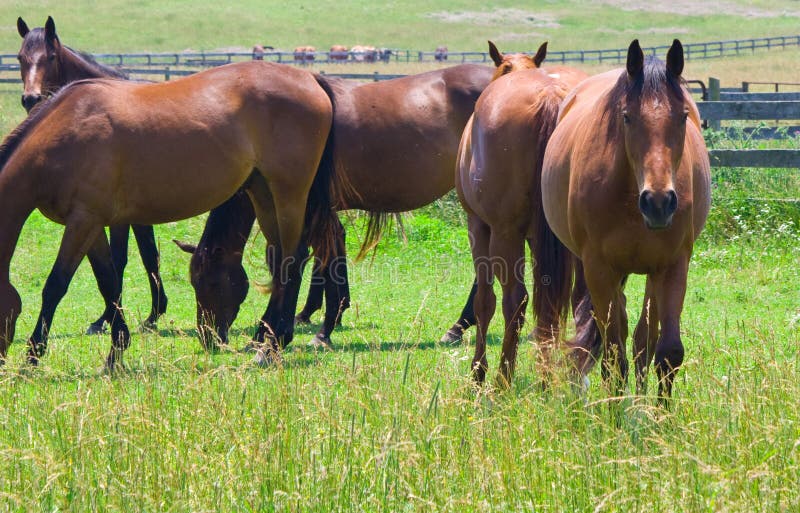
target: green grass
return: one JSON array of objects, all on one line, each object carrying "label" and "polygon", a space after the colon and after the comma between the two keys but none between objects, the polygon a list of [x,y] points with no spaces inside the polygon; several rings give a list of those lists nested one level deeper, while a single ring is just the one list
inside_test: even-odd
[{"label": "green grass", "polygon": [[[110,377],[100,370],[111,337],[82,335],[103,307],[87,264],[81,266],[57,312],[47,355],[36,370],[24,366],[25,340],[33,328],[44,281],[55,257],[62,228],[34,213],[25,226],[12,263],[11,278],[23,297],[23,310],[8,363],[0,372],[0,511],[639,511],[788,512],[800,510],[800,265],[800,206],[787,200],[800,198],[800,183],[796,171],[714,169],[712,213],[694,254],[682,325],[686,356],[670,411],[654,407],[654,397],[623,397],[623,416],[612,416],[597,372],[585,398],[575,396],[560,373],[546,393],[540,389],[536,347],[523,342],[511,391],[475,390],[469,376],[473,331],[461,346],[442,346],[436,341],[458,315],[473,277],[463,216],[452,194],[404,220],[407,244],[390,232],[372,259],[351,266],[353,304],[333,338],[333,351],[316,351],[305,345],[317,326],[299,328],[280,365],[265,369],[252,366],[251,355],[240,353],[269,299],[252,289],[232,333],[231,351],[209,356],[194,337],[194,299],[188,280],[188,259],[169,240],[198,240],[203,217],[156,227],[170,307],[157,333],[134,333],[124,372]],[[482,49],[486,38],[517,32],[515,26],[432,23],[419,12],[488,10],[479,3],[417,4],[255,5],[249,9],[182,2],[0,4],[0,47],[15,53],[19,43],[13,23],[19,13],[36,26],[53,13],[65,43],[91,51],[207,49],[271,42],[287,47],[308,42],[319,45],[362,39],[389,46],[432,47],[431,32],[456,49]],[[555,2],[524,8],[556,15],[563,28],[529,30],[531,39],[513,39],[520,47],[534,46],[544,35],[567,48],[618,47],[636,35],[666,43],[673,34],[634,34],[654,28],[686,26],[681,39],[699,41],[795,32],[796,18],[750,18],[628,13],[587,3]],[[728,81],[748,80],[758,67],[769,70],[768,78],[794,70],[795,53],[784,52],[693,65],[703,77],[721,70]],[[147,316],[150,296],[137,253],[131,249],[124,296],[127,320],[133,328]],[[18,84],[0,85],[0,126],[5,134],[23,118]],[[254,238],[244,259],[251,279],[266,282],[262,237]],[[644,280],[634,276],[627,285],[630,324],[636,323]],[[498,312],[491,329],[489,363],[495,374],[503,322]],[[361,220],[348,228],[350,255],[355,254]],[[794,2],[761,2],[754,8],[794,8]],[[707,135],[715,145],[741,145]]]},{"label": "green grass", "polygon": [[635,10],[620,7],[632,3],[613,0],[593,2],[559,0],[529,3],[511,1],[487,2],[472,0],[451,0],[433,3],[416,0],[378,3],[365,1],[269,2],[250,0],[221,3],[187,1],[142,1],[110,0],[102,2],[77,0],[68,3],[49,0],[36,2],[13,0],[0,4],[0,48],[16,52],[19,43],[15,25],[17,16],[21,16],[32,26],[41,26],[48,15],[53,15],[64,43],[89,51],[179,51],[184,49],[205,50],[236,47],[250,49],[255,42],[288,49],[308,43],[324,50],[334,44],[369,44],[396,48],[430,50],[443,43],[453,50],[486,50],[486,39],[493,39],[504,48],[532,50],[546,39],[551,40],[551,51],[625,47],[633,37],[640,37],[644,45],[670,44],[672,37],[680,37],[685,43],[796,34],[799,8],[792,0],[728,1],[726,7],[676,1],[667,13],[640,3]]}]

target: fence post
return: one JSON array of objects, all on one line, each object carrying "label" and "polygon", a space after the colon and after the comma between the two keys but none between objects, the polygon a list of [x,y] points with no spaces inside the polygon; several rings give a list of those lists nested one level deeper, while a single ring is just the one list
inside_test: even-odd
[{"label": "fence post", "polygon": [[[710,101],[720,101],[720,80],[713,77],[709,77],[708,92],[708,96]],[[708,120],[708,125],[710,129],[717,130],[721,130],[721,124],[720,120]]]},{"label": "fence post", "polygon": [[168,65],[165,69],[165,81],[169,81],[170,79],[170,69]]}]

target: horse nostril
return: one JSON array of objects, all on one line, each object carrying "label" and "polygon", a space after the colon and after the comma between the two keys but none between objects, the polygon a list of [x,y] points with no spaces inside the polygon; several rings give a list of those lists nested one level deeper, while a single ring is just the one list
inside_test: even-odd
[{"label": "horse nostril", "polygon": [[640,195],[638,205],[641,212],[646,215],[650,212],[651,206],[651,200],[652,194],[649,190],[644,190]]},{"label": "horse nostril", "polygon": [[669,190],[666,195],[667,196],[666,201],[666,206],[665,211],[666,215],[671,215],[677,210],[678,202],[677,193],[673,190]]},{"label": "horse nostril", "polygon": [[23,95],[21,101],[24,108],[29,111],[42,99],[42,95]]}]

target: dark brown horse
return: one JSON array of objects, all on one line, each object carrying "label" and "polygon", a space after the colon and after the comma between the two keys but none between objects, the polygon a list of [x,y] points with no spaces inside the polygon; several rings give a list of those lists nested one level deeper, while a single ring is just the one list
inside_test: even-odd
[{"label": "dark brown horse", "polygon": [[[17,19],[18,31],[23,40],[18,56],[24,89],[21,102],[28,112],[38,103],[73,81],[92,78],[110,78],[127,80],[127,75],[117,70],[98,63],[88,55],[71,49],[61,44],[52,17],[48,17],[44,27],[30,30],[22,18]],[[159,271],[159,257],[152,226],[123,224],[109,227],[112,258],[120,285],[127,262],[129,232],[132,227],[148,278],[151,294],[151,310],[143,325],[154,328],[158,318],[166,311],[167,301]],[[102,332],[105,322],[109,323],[115,313],[114,309],[106,309],[100,317],[90,325],[87,334]]]},{"label": "dark brown horse", "polygon": [[[35,364],[43,354],[55,310],[83,256],[88,255],[98,273],[100,287],[107,305],[113,307],[120,295],[103,226],[125,223],[153,224],[187,218],[217,207],[245,184],[262,230],[278,247],[277,261],[286,272],[273,282],[274,317],[266,321],[270,326],[279,320],[283,309],[293,312],[296,304],[285,291],[299,278],[299,264],[292,256],[299,244],[305,218],[330,226],[331,204],[321,200],[329,189],[323,186],[316,196],[319,215],[305,214],[309,191],[330,181],[317,173],[332,121],[331,101],[311,74],[291,67],[258,61],[221,66],[177,81],[149,84],[103,79],[79,81],[66,87],[34,111],[0,146],[0,356],[5,360],[21,307],[20,297],[9,281],[9,265],[23,224],[33,209],[66,226],[57,258],[44,287],[42,311],[29,341],[29,361]],[[120,308],[111,321],[112,347],[106,362],[112,369],[131,339]]]},{"label": "dark brown horse", "polygon": [[[327,173],[350,185],[342,188],[343,200],[335,206],[339,210],[351,208],[372,211],[364,247],[373,247],[390,213],[412,210],[428,204],[453,188],[453,171],[461,133],[479,95],[492,78],[493,70],[485,66],[463,65],[441,70],[375,83],[362,83],[327,77],[317,77],[332,99],[334,111],[334,122],[328,150],[332,154],[322,162],[335,167],[335,171]],[[223,340],[246,291],[246,284],[240,280],[244,273],[241,254],[246,236],[232,237],[226,231],[226,225],[241,231],[241,220],[247,213],[226,208],[212,211],[204,234],[192,259],[191,272],[200,314],[212,318],[218,336]],[[314,341],[328,344],[331,332],[349,303],[344,250],[343,230],[338,226],[341,233],[331,265],[317,267],[308,302],[300,315],[308,315],[320,304],[324,288],[326,309],[325,320]],[[459,339],[464,329],[475,322],[470,295],[456,328]],[[238,284],[220,295],[216,284],[221,282]],[[230,222],[220,222],[218,216],[232,216]],[[256,340],[264,335],[259,330]],[[205,301],[213,295],[214,301]]]},{"label": "dark brown horse", "polygon": [[670,397],[675,375],[683,362],[684,350],[680,335],[680,320],[693,244],[703,227],[710,207],[709,159],[701,132],[699,114],[682,78],[684,60],[682,44],[676,39],[667,53],[666,64],[654,58],[647,61],[636,39],[628,49],[626,68],[602,74],[583,81],[564,101],[558,125],[549,142],[544,163],[542,189],[546,218],[559,239],[581,259],[599,331],[579,327],[573,353],[578,371],[585,376],[602,350],[604,356],[602,370],[614,393],[622,393],[628,367],[625,351],[627,324],[623,287],[629,273],[647,274],[643,311],[634,334],[637,392],[645,392],[646,371],[654,357],[661,400]]},{"label": "dark brown horse", "polygon": [[545,220],[541,202],[541,167],[547,142],[556,125],[559,104],[567,93],[567,85],[549,76],[539,67],[546,55],[546,43],[533,58],[524,54],[502,55],[490,41],[490,54],[497,66],[496,77],[479,98],[474,113],[463,132],[456,166],[455,181],[459,198],[467,214],[471,248],[476,275],[475,314],[477,321],[477,336],[472,368],[475,379],[482,384],[487,371],[486,342],[488,327],[495,311],[496,300],[493,288],[494,278],[500,280],[505,328],[500,359],[499,385],[507,388],[514,372],[519,333],[524,323],[528,294],[524,283],[526,242],[531,252],[534,272],[534,302],[538,316],[534,336],[546,358],[568,310],[572,268],[568,252],[556,238]]}]

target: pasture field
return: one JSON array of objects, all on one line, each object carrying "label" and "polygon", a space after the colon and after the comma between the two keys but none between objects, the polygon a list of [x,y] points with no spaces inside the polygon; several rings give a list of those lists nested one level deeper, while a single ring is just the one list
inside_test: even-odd
[{"label": "pasture field", "polygon": [[[406,241],[391,231],[370,260],[350,266],[352,306],[333,335],[334,349],[321,352],[305,345],[317,326],[299,327],[279,366],[255,368],[251,355],[240,352],[268,299],[252,288],[232,332],[231,350],[215,355],[204,353],[195,337],[193,293],[188,281],[188,257],[169,241],[199,239],[204,217],[156,227],[169,306],[157,333],[136,332],[125,358],[126,370],[111,377],[100,370],[111,337],[82,335],[103,307],[88,265],[82,264],[56,314],[47,355],[36,370],[24,366],[25,340],[34,326],[43,284],[54,260],[62,229],[34,212],[23,230],[11,267],[11,280],[22,294],[23,308],[8,363],[0,371],[0,511],[585,511],[790,512],[800,510],[800,284],[800,175],[797,171],[713,169],[713,206],[706,229],[695,248],[682,324],[686,356],[670,410],[658,409],[653,397],[609,398],[596,371],[585,397],[574,395],[563,373],[543,392],[533,344],[522,343],[512,390],[474,389],[469,374],[474,329],[459,346],[442,346],[437,340],[458,315],[471,283],[471,263],[462,213],[452,194],[404,219]],[[285,46],[353,41],[423,49],[433,32],[453,49],[480,50],[491,37],[503,48],[527,49],[548,38],[554,50],[624,46],[634,37],[662,45],[676,36],[687,42],[787,34],[796,31],[797,15],[770,17],[769,13],[800,10],[793,1],[700,3],[695,15],[621,10],[629,1],[549,2],[533,7],[502,1],[496,9],[518,9],[552,21],[549,27],[479,22],[468,13],[490,11],[477,1],[369,4],[365,2],[297,4],[244,2],[222,6],[196,2],[4,2],[0,7],[0,52],[16,53],[19,42],[14,23],[18,14],[37,27],[52,13],[64,43],[87,51],[247,48],[255,41]],[[797,81],[797,49],[687,64],[690,78],[721,77],[724,86],[755,79]],[[150,295],[133,241],[124,286],[125,315],[133,330],[147,315]],[[0,130],[6,135],[23,117],[18,84],[0,84]],[[252,281],[267,283],[263,238],[254,236],[244,259]],[[627,287],[631,331],[639,313],[644,280],[633,276]],[[489,359],[491,377],[496,372],[503,316],[498,312],[492,325]],[[363,219],[348,218],[348,250],[355,255]],[[429,12],[467,13],[452,23],[425,16]],[[721,141],[709,134],[716,145],[754,146],[762,143]],[[622,403],[622,418],[609,414],[610,401]],[[392,65],[401,72],[423,71],[420,67]],[[689,10],[690,2],[669,4]],[[781,142],[797,148],[799,140]]]}]

